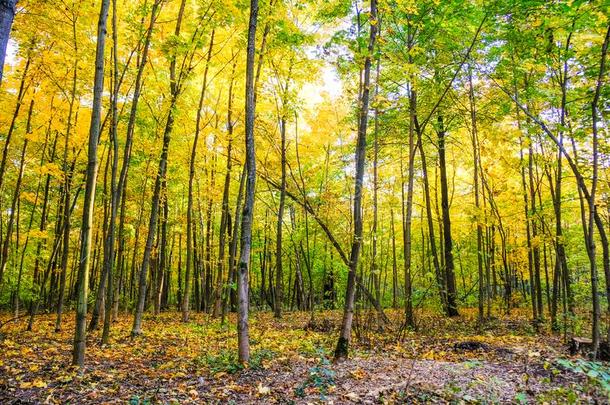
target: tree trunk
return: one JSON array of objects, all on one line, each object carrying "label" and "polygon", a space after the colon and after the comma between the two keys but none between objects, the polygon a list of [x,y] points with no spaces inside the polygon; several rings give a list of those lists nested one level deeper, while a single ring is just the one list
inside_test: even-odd
[{"label": "tree trunk", "polygon": [[[180,93],[180,87],[176,80],[176,60],[175,55],[173,55],[170,64],[170,87],[171,97],[168,115],[164,131],[162,151],[159,162],[152,199],[149,225],[145,248],[139,275],[138,284],[139,291],[132,329],[131,335],[136,336],[142,333],[141,327],[146,297],[146,279],[149,268],[153,243],[155,238],[156,228],[161,196],[161,188],[165,180],[167,168],[168,150],[174,123],[174,112],[177,100]],[[182,0],[180,6],[174,34],[177,38],[180,34],[180,30],[185,7],[186,0]]]},{"label": "tree trunk", "polygon": [[477,263],[479,291],[478,296],[478,319],[481,324],[484,319],[485,293],[485,289],[483,269],[483,228],[480,217],[479,219],[480,211],[479,180],[479,152],[477,122],[476,106],[473,83],[472,82],[472,71],[470,70],[468,75],[469,89],[469,96],[471,119],[471,133],[473,156],[473,175],[474,187],[473,191],[475,199],[475,207],[476,213],[475,217],[477,230]]},{"label": "tree trunk", "polygon": [[109,7],[109,0],[102,0],[98,23],[93,98],[88,150],[88,164],[87,168],[81,234],[81,242],[80,257],[78,269],[78,294],[76,312],[76,322],[72,363],[82,369],[84,367],[86,340],[86,321],[89,277],[91,242],[95,196],[95,188],[98,170],[98,163],[97,150],[99,141],[104,77],[104,56],[107,19]]},{"label": "tree trunk", "polygon": [[3,68],[5,60],[7,46],[16,10],[16,4],[18,0],[0,0],[0,83],[2,82],[3,74]]},{"label": "tree trunk", "polygon": [[241,221],[241,247],[239,263],[237,270],[238,314],[237,328],[238,338],[238,358],[241,363],[248,363],[250,355],[248,322],[249,302],[249,288],[248,281],[251,249],[252,229],[256,175],[256,161],[254,137],[255,110],[254,65],[258,8],[258,0],[250,0],[250,10],[247,46],[245,105],[245,142],[247,175],[246,182],[245,201]]},{"label": "tree trunk", "polygon": [[430,252],[432,259],[435,272],[437,286],[439,290],[440,299],[445,312],[448,313],[447,300],[447,294],[443,277],[441,273],[441,267],[439,262],[439,258],[436,245],[436,241],[434,229],[434,221],[431,204],[430,191],[427,166],[425,153],[423,148],[421,131],[418,131],[418,144],[421,158],[423,187],[427,222]]},{"label": "tree trunk", "polygon": [[193,185],[195,173],[195,164],[199,137],[201,130],[201,121],[203,105],[207,88],[207,78],[214,40],[214,30],[212,30],[207,56],[203,80],[196,117],[196,122],[195,133],[190,156],[189,165],[188,202],[187,203],[187,244],[186,267],[185,279],[186,281],[182,304],[182,321],[187,323],[189,319],[190,301],[190,287],[189,287],[191,267],[193,260],[193,256],[192,252],[193,248]]},{"label": "tree trunk", "polygon": [[111,188],[111,197],[110,212],[106,239],[104,245],[103,267],[107,278],[107,282],[104,318],[104,322],[101,343],[108,344],[113,303],[114,285],[115,236],[116,218],[118,213],[120,193],[117,182],[117,176],[119,160],[119,147],[117,130],[118,122],[118,111],[117,102],[119,91],[118,50],[117,15],[117,9],[116,0],[112,0],[112,37],[113,41],[112,56],[113,63],[112,80],[113,86],[111,102],[111,124],[109,133],[112,147]]},{"label": "tree trunk", "polygon": [[451,317],[458,316],[457,301],[457,294],[455,280],[451,228],[449,209],[449,202],[447,178],[445,150],[446,132],[443,123],[442,115],[439,115],[438,120],[439,129],[438,134],[439,163],[440,169],[441,193],[441,201],[444,249],[445,280],[447,291],[447,315]]},{"label": "tree trunk", "polygon": [[[27,134],[29,134],[30,128],[33,105],[33,101],[32,99],[29,110],[26,134],[20,156],[18,177],[16,182],[11,205],[9,218],[7,226],[7,233],[2,248],[2,260],[0,265],[4,271],[8,261],[9,249],[13,227],[15,226],[17,234],[17,241],[15,245],[15,251],[18,251],[19,247],[19,198],[21,191],[21,186],[25,165],[25,159],[29,141]],[[19,273],[18,289],[21,279],[21,271]],[[18,296],[15,297],[15,302],[18,303]]]},{"label": "tree trunk", "polygon": [[[417,116],[417,93],[412,87],[409,96],[409,155],[406,200],[405,196],[404,183],[401,189],[402,200],[403,228],[403,250],[404,258],[405,306],[405,321],[407,326],[411,328],[416,327],[413,309],[411,268],[412,262],[412,219],[413,207],[414,177],[415,169],[414,162],[417,146],[415,143],[415,136]],[[401,167],[401,176],[403,171]]]},{"label": "tree trunk", "polygon": [[397,300],[398,294],[398,272],[397,265],[396,242],[396,238],[394,220],[394,214],[393,210],[390,210],[390,226],[391,232],[392,254],[392,308],[396,309],[398,306]]},{"label": "tree trunk", "polygon": [[370,75],[372,55],[375,48],[378,21],[377,16],[377,0],[371,0],[370,19],[370,31],[368,47],[364,65],[364,83],[360,103],[358,133],[355,160],[356,169],[353,208],[354,229],[349,265],[345,302],[341,329],[334,356],[336,360],[347,359],[352,326],[354,303],[356,288],[356,272],[358,268],[362,239],[363,224],[362,219],[362,195],[366,153],[366,136],[368,120],[370,85]]},{"label": "tree trunk", "polygon": [[537,212],[536,199],[536,185],[534,179],[534,158],[533,139],[529,139],[528,165],[530,200],[530,227],[532,239],[531,245],[533,262],[533,273],[534,279],[530,280],[532,283],[532,303],[535,298],[536,302],[535,307],[537,311],[534,320],[537,323],[541,322],[543,317],[542,293],[540,272],[541,268],[539,243],[538,238],[538,225],[536,219]]},{"label": "tree trunk", "polygon": [[227,287],[225,289],[225,293],[223,309],[222,322],[224,323],[225,316],[229,306],[231,307],[231,310],[235,310],[237,301],[235,290],[237,266],[236,259],[239,237],[238,233],[240,224],[241,202],[242,204],[247,168],[244,163],[241,173],[238,192],[234,214],[233,227],[230,236],[230,244],[228,265],[229,270]]},{"label": "tree trunk", "polygon": [[585,235],[585,237],[590,264],[591,283],[593,311],[592,328],[592,356],[594,360],[597,356],[600,340],[600,308],[598,292],[598,281],[596,261],[596,250],[594,233],[595,229],[595,218],[597,206],[595,200],[598,178],[599,149],[598,140],[598,106],[605,70],[606,56],[610,39],[610,25],[607,30],[601,53],[599,74],[597,80],[595,92],[591,106],[592,126],[592,150],[593,158],[591,186],[589,200],[588,230]]},{"label": "tree trunk", "polygon": [[[22,105],[26,90],[26,80],[31,62],[31,55],[28,55],[21,78],[17,97],[17,101],[4,142],[2,153],[0,160],[0,190],[2,190],[3,182],[5,178],[5,171],[9,148],[13,133],[14,133],[18,116]],[[0,283],[2,282],[3,274],[2,269],[0,269]],[[3,0],[0,0],[0,11],[2,8],[1,3],[2,5]],[[8,2],[12,0],[4,0]]]},{"label": "tree trunk", "polygon": [[283,294],[283,278],[282,255],[282,241],[283,221],[286,191],[286,119],[283,115],[280,120],[281,152],[281,185],[279,203],[277,217],[276,244],[276,275],[274,305],[274,316],[277,318],[281,318],[282,314]]}]

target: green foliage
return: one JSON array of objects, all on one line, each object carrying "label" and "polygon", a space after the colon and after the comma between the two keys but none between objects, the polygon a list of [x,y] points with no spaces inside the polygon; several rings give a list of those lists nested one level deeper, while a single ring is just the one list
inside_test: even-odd
[{"label": "green foliage", "polygon": [[151,401],[150,400],[145,398],[141,398],[138,396],[132,396],[129,401],[129,405],[150,405],[151,403]]},{"label": "green foliage", "polygon": [[[224,349],[215,354],[207,353],[195,359],[195,365],[207,367],[212,374],[223,373],[234,374],[246,368],[245,366],[238,361],[237,352],[234,350]],[[247,367],[251,369],[260,369],[264,367],[264,362],[272,359],[277,355],[274,351],[267,349],[259,349],[252,353]]]},{"label": "green foliage", "polygon": [[525,392],[520,392],[516,394],[514,399],[516,403],[523,404],[527,403],[528,402],[527,395]]},{"label": "green foliage", "polygon": [[331,387],[335,385],[334,376],[335,378],[335,372],[330,367],[330,362],[323,351],[318,351],[319,359],[317,365],[309,369],[309,374],[306,380],[299,386],[295,390],[295,395],[301,398],[305,396],[305,390],[308,388],[314,388],[320,394],[321,400],[324,400],[326,395]]},{"label": "green foliage", "polygon": [[555,362],[563,368],[573,372],[586,375],[590,381],[604,389],[606,393],[610,395],[610,368],[608,365],[601,362],[584,360],[585,359],[577,359],[573,361],[565,359],[559,359]]},{"label": "green foliage", "polygon": [[555,389],[537,396],[536,401],[540,403],[564,403],[571,404],[580,403],[580,393],[576,390],[572,388],[568,387],[559,387]]}]

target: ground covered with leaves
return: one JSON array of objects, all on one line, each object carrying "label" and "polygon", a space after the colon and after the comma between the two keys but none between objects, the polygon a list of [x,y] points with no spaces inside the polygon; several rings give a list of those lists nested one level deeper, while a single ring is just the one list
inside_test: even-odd
[{"label": "ground covered with leaves", "polygon": [[[23,318],[6,324],[0,330],[0,403],[321,403],[381,403],[474,402],[553,403],[610,402],[610,369],[607,364],[569,357],[561,337],[543,333],[535,334],[525,316],[517,315],[491,320],[481,327],[477,326],[472,313],[467,312],[456,320],[422,314],[417,331],[400,331],[400,312],[389,312],[393,325],[381,325],[372,314],[360,313],[355,327],[351,359],[338,364],[331,364],[332,354],[340,318],[339,312],[317,312],[313,323],[307,313],[287,313],[281,321],[274,320],[270,313],[255,313],[251,319],[252,359],[245,368],[236,360],[236,333],[232,319],[224,325],[203,314],[194,314],[190,323],[181,323],[179,314],[169,313],[145,319],[143,336],[133,339],[129,337],[131,317],[124,314],[113,326],[110,346],[99,347],[101,330],[89,334],[86,369],[83,374],[70,367],[73,326],[73,315],[67,316],[62,332],[54,333],[54,316],[40,315],[32,332],[25,331],[26,322]],[[2,314],[0,322],[9,320],[10,314]]]}]

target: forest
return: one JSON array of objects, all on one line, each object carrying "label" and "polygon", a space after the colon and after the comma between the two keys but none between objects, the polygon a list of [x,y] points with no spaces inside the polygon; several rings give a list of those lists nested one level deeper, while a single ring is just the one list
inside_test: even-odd
[{"label": "forest", "polygon": [[610,2],[597,0],[0,0],[0,403],[42,403],[296,403],[610,403],[610,74]]}]

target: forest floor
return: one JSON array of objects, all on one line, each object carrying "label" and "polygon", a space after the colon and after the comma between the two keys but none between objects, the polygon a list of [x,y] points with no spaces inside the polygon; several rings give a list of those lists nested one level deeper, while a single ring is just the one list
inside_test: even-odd
[{"label": "forest floor", "polygon": [[[350,359],[337,364],[331,362],[340,316],[340,311],[315,312],[316,322],[310,323],[308,313],[287,313],[280,322],[266,312],[253,313],[250,324],[252,360],[244,369],[236,360],[236,334],[233,322],[223,325],[201,313],[193,314],[191,323],[181,323],[179,313],[164,313],[156,318],[149,314],[144,320],[144,335],[133,340],[129,337],[131,315],[122,315],[113,326],[110,346],[99,347],[101,331],[89,333],[85,373],[70,367],[74,314],[66,314],[62,332],[54,333],[54,315],[40,315],[32,332],[24,331],[28,320],[23,317],[0,328],[0,404],[42,403],[299,403],[426,403],[430,402],[541,403],[610,403],[610,370],[608,365],[569,357],[562,337],[545,333],[535,334],[525,314],[493,319],[478,329],[473,311],[463,310],[460,318],[446,319],[438,315],[420,314],[418,330],[401,333],[392,324],[379,330],[375,314],[362,312],[357,316]],[[388,311],[390,318],[400,325],[401,311]],[[375,332],[362,328],[363,324],[375,325]],[[10,319],[10,314],[1,314],[0,323]]]}]

